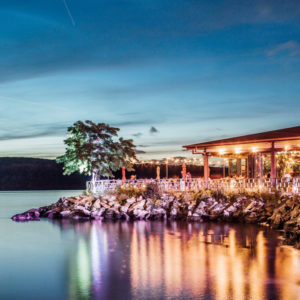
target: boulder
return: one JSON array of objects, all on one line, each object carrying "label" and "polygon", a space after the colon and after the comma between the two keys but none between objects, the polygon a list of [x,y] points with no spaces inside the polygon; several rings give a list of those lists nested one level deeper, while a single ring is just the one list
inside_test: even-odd
[{"label": "boulder", "polygon": [[69,210],[64,210],[66,211],[61,211],[60,214],[62,218],[69,218],[69,217],[71,213],[71,211]]},{"label": "boulder", "polygon": [[96,219],[100,219],[104,214],[106,209],[103,207],[101,208],[94,208],[90,215],[92,217],[90,218]]},{"label": "boulder", "polygon": [[13,220],[16,221],[27,221],[34,220],[39,221],[40,219],[40,214],[39,209],[31,209],[21,214],[17,214],[12,217]]},{"label": "boulder", "polygon": [[274,229],[280,229],[280,228],[282,225],[281,213],[280,215],[278,212],[275,218],[271,224],[271,228]]},{"label": "boulder", "polygon": [[249,215],[245,216],[244,221],[245,219],[245,223],[252,224],[257,224],[258,222],[258,217],[255,212],[250,213]]},{"label": "boulder", "polygon": [[141,220],[145,218],[148,213],[148,211],[146,210],[142,210],[144,209],[136,208],[138,209],[134,209],[133,214],[136,219],[140,219]]},{"label": "boulder", "polygon": [[283,224],[283,229],[286,231],[293,231],[293,230],[297,225],[297,220],[291,220],[293,221],[288,221]]}]

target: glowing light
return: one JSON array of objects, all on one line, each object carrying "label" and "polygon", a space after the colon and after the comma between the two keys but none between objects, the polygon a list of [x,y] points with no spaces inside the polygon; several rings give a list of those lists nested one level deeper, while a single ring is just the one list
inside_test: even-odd
[{"label": "glowing light", "polygon": [[236,150],[235,148],[235,153],[238,154],[242,151],[238,148]]},{"label": "glowing light", "polygon": [[223,149],[219,151],[220,156],[221,155],[224,155],[225,154],[225,150]]},{"label": "glowing light", "polygon": [[257,148],[253,147],[252,150],[252,152],[255,152],[253,153],[257,152]]}]

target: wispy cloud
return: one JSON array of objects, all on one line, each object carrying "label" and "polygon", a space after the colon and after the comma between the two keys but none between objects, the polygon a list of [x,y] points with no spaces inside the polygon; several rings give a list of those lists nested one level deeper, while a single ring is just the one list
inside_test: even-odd
[{"label": "wispy cloud", "polygon": [[299,43],[296,41],[287,41],[289,42],[279,44],[274,47],[266,52],[267,56],[272,57],[282,54],[286,54],[285,53],[291,56],[295,56],[299,54],[300,54],[300,43]]},{"label": "wispy cloud", "polygon": [[11,98],[7,97],[0,96],[0,100],[7,100],[15,102],[21,102],[26,103],[31,105],[35,105],[49,108],[55,109],[68,111],[68,109],[60,107],[50,105],[36,102],[29,101],[18,99]]},{"label": "wispy cloud", "polygon": [[30,126],[23,126],[20,128],[2,127],[0,131],[0,141],[11,140],[28,139],[42,137],[57,136],[62,135],[67,132],[67,127],[68,125],[64,123],[61,123],[57,124],[37,124]]},{"label": "wispy cloud", "polygon": [[63,2],[65,6],[70,18],[72,22],[73,26],[75,26],[75,23],[70,11],[67,5],[65,0],[63,0]]},{"label": "wispy cloud", "polygon": [[140,138],[142,135],[142,133],[137,133],[132,135],[135,137]]},{"label": "wispy cloud", "polygon": [[137,154],[144,154],[147,152],[140,150],[136,149],[135,152]]}]

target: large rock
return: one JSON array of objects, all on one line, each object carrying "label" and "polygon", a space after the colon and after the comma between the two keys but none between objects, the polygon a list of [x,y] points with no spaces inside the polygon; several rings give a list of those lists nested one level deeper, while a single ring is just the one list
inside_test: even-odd
[{"label": "large rock", "polygon": [[91,212],[90,216],[92,217],[90,218],[97,219],[101,219],[99,218],[103,217],[104,214],[106,209],[103,207],[101,208],[94,208]]},{"label": "large rock", "polygon": [[28,221],[32,220],[39,221],[40,219],[40,213],[39,209],[31,209],[21,214],[17,214],[12,217],[13,220],[16,221]]},{"label": "large rock", "polygon": [[282,226],[282,220],[280,212],[279,214],[278,212],[272,223],[271,224],[271,228],[274,229],[280,229]]},{"label": "large rock", "polygon": [[258,217],[255,212],[250,213],[249,215],[245,216],[244,221],[245,219],[245,223],[252,224],[257,224],[258,222]]},{"label": "large rock", "polygon": [[291,220],[293,221],[288,221],[283,224],[283,229],[286,231],[293,231],[295,227],[296,229],[297,225],[297,220]]}]

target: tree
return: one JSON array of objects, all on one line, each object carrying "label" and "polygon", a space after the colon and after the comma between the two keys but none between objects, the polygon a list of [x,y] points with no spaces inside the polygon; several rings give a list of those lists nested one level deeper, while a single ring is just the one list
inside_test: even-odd
[{"label": "tree", "polygon": [[288,154],[284,153],[280,153],[282,154],[278,154],[276,158],[277,160],[277,176],[278,178],[282,178],[285,173],[286,173],[288,165],[289,159],[288,161],[289,157]]},{"label": "tree", "polygon": [[125,140],[121,137],[116,141],[112,139],[118,136],[117,132],[121,129],[112,127],[104,123],[100,123],[96,124],[90,121],[78,121],[68,128],[68,138],[63,142],[67,145],[65,154],[57,158],[56,161],[64,164],[64,174],[67,175],[77,171],[87,175],[92,175],[92,181],[97,180],[98,177],[102,176],[106,176],[114,177],[112,172],[124,167],[129,171],[133,171],[133,162],[137,160],[135,152],[135,146],[132,140]]}]

